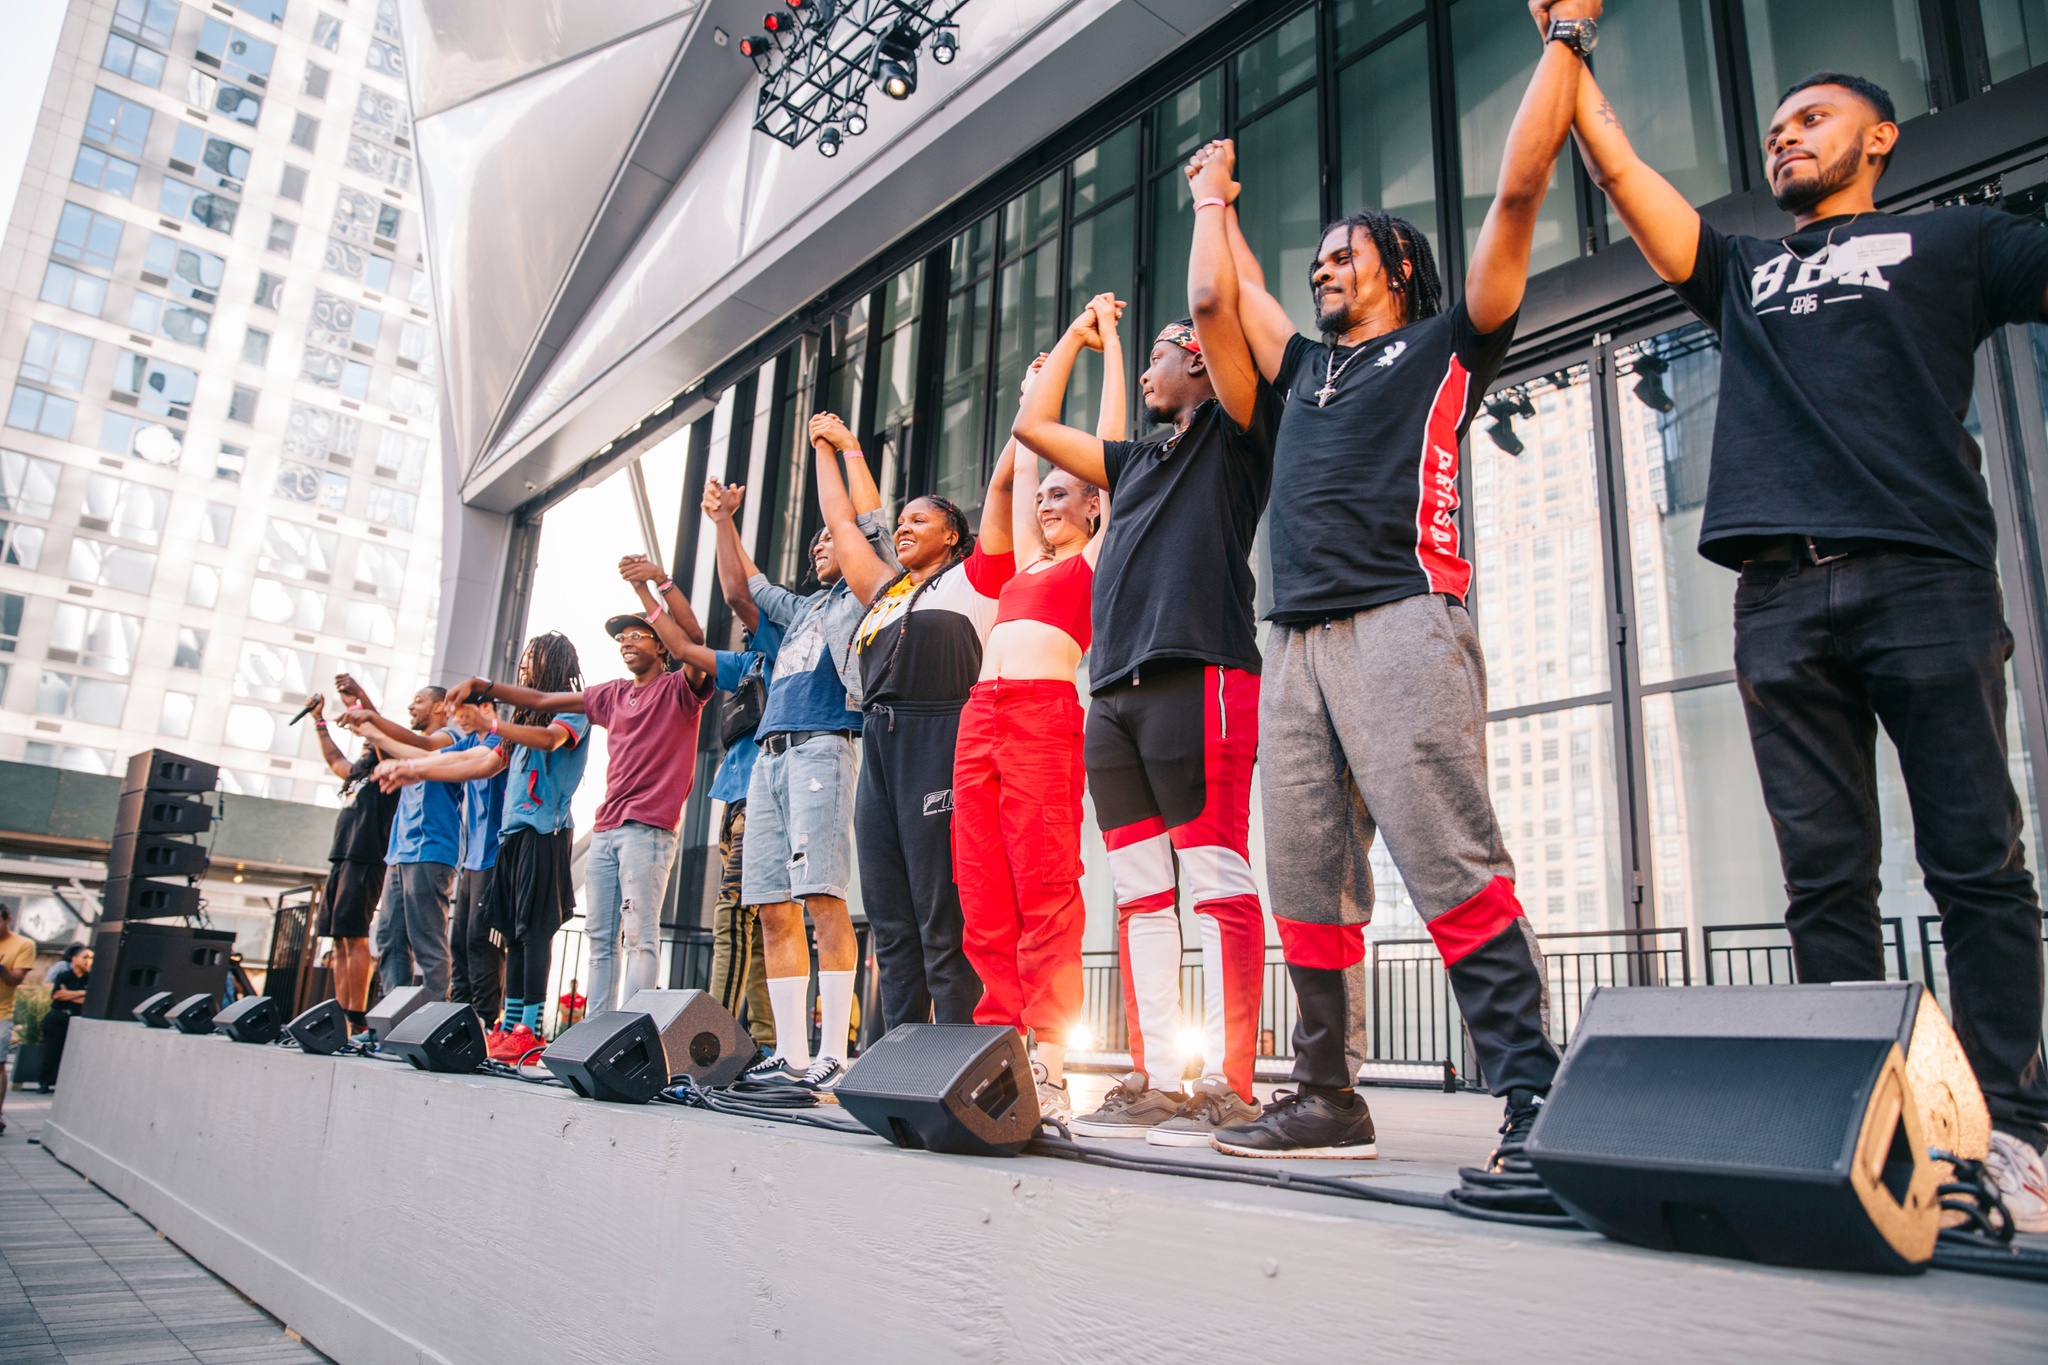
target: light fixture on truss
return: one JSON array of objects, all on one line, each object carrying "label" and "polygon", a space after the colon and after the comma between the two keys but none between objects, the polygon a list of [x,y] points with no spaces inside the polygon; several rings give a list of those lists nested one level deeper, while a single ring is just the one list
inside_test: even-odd
[{"label": "light fixture on truss", "polygon": [[926,49],[937,64],[949,65],[959,50],[954,17],[967,0],[786,0],[787,10],[765,14],[761,34],[743,39],[738,46],[763,75],[754,128],[794,148],[815,137],[821,155],[837,156],[845,138],[865,133],[870,121],[865,97],[871,85],[890,99],[905,100],[917,91],[919,52]]}]

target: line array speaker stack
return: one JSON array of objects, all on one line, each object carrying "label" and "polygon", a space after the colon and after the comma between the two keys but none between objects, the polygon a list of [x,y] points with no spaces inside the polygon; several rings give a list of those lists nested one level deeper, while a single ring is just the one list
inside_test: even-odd
[{"label": "line array speaker stack", "polygon": [[1591,997],[1528,1145],[1528,1158],[1553,1195],[1581,1221],[1610,1237],[1642,1246],[1803,1267],[1910,1273],[1924,1268],[1933,1251],[1941,1214],[1936,1191],[1948,1168],[1929,1159],[1929,1147],[1981,1158],[1989,1144],[1989,1116],[1952,1030],[1917,982],[1760,987],[1602,988]]},{"label": "line array speaker stack", "polygon": [[162,750],[151,750],[131,757],[122,785],[93,945],[98,968],[92,975],[84,1013],[91,1018],[126,1018],[139,1002],[164,989],[183,997],[200,992],[218,998],[225,986],[232,934],[152,922],[194,917],[201,905],[197,884],[208,864],[202,839],[211,827],[214,813],[204,797],[217,787],[218,768]]}]

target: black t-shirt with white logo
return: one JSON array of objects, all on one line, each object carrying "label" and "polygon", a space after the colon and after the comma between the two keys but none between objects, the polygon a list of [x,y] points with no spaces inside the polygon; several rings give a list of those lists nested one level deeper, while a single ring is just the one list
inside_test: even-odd
[{"label": "black t-shirt with white logo", "polygon": [[990,556],[977,544],[970,555],[920,585],[903,576],[877,597],[855,632],[853,646],[859,652],[864,707],[900,702],[964,702],[979,677],[985,643],[996,617],[1001,589],[1014,573],[1015,557],[1010,551]]},{"label": "black t-shirt with white logo", "polygon": [[1240,430],[1214,398],[1197,407],[1186,429],[1173,438],[1103,444],[1112,513],[1093,581],[1090,691],[1101,691],[1153,661],[1184,660],[1258,672],[1261,662],[1254,631],[1254,577],[1249,558],[1271,485],[1273,441],[1280,421],[1280,395],[1262,380],[1248,429]]},{"label": "black t-shirt with white logo", "polygon": [[1995,567],[1995,528],[1977,446],[1963,426],[1974,385],[1974,350],[1997,326],[2039,319],[2048,278],[2048,226],[1993,208],[1971,205],[1902,216],[1874,212],[1820,220],[1782,240],[1724,235],[1703,222],[1693,276],[1674,290],[1721,336],[1724,354],[1700,553],[1735,568],[1758,537],[1790,534],[1922,544],[1986,568]]},{"label": "black t-shirt with white logo", "polygon": [[1460,441],[1507,352],[1516,318],[1482,336],[1461,304],[1352,348],[1335,348],[1298,335],[1289,341],[1276,383],[1287,396],[1273,464],[1277,498],[1270,534],[1274,604],[1269,620],[1297,624],[1328,619],[1431,591],[1463,599],[1472,579],[1456,520]]}]

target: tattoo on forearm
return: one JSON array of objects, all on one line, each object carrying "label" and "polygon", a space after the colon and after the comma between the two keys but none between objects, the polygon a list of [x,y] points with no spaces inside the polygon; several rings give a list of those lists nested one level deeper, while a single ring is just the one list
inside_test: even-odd
[{"label": "tattoo on forearm", "polygon": [[1596,116],[1603,122],[1609,126],[1618,129],[1622,126],[1608,99],[1602,98],[1596,112]]}]

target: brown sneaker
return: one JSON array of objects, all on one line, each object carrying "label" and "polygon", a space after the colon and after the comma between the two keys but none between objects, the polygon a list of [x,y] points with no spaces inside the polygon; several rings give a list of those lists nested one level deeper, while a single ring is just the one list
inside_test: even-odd
[{"label": "brown sneaker", "polygon": [[1072,1119],[1068,1129],[1076,1137],[1107,1138],[1142,1138],[1153,1127],[1177,1116],[1184,1098],[1180,1093],[1148,1088],[1142,1073],[1133,1072],[1122,1078],[1109,1092],[1101,1106],[1091,1113]]},{"label": "brown sneaker", "polygon": [[1145,1135],[1146,1141],[1155,1145],[1209,1148],[1215,1128],[1251,1122],[1261,1115],[1259,1107],[1244,1100],[1221,1077],[1205,1077],[1198,1081],[1176,1116],[1150,1129]]}]

